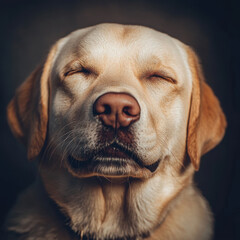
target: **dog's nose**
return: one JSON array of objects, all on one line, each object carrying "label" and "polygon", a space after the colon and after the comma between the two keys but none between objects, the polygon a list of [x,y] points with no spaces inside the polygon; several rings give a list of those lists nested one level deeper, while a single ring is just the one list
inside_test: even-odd
[{"label": "dog's nose", "polygon": [[140,107],[136,99],[133,97],[125,93],[106,93],[98,98],[95,102],[93,106],[93,111],[94,115],[98,115],[98,116],[103,123],[104,125],[112,127],[117,130],[120,127],[127,127],[131,124],[136,121],[140,118]]}]

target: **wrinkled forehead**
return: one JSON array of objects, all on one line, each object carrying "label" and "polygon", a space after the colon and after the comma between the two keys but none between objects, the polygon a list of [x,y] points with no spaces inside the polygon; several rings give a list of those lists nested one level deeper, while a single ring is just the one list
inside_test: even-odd
[{"label": "wrinkled forehead", "polygon": [[60,69],[64,67],[67,63],[77,59],[83,59],[83,60],[98,64],[110,62],[112,66],[114,63],[118,64],[121,62],[127,63],[129,62],[134,63],[135,66],[158,64],[159,63],[166,66],[170,66],[178,72],[178,74],[187,74],[186,71],[188,64],[186,53],[181,42],[165,34],[146,27],[138,26],[133,26],[113,24],[100,24],[100,25],[78,30],[72,33],[62,40],[61,47],[57,58],[55,62],[55,66]]}]

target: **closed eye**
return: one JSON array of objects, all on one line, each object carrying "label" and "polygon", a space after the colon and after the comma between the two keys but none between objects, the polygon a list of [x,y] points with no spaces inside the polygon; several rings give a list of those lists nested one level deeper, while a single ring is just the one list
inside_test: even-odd
[{"label": "closed eye", "polygon": [[168,81],[169,82],[175,84],[177,83],[177,81],[171,77],[160,74],[159,74],[155,73],[157,74],[152,74],[147,77],[152,80],[158,80],[156,79]]},{"label": "closed eye", "polygon": [[64,77],[79,73],[87,75],[89,75],[91,72],[89,69],[82,67],[79,69],[72,69],[64,73]]}]

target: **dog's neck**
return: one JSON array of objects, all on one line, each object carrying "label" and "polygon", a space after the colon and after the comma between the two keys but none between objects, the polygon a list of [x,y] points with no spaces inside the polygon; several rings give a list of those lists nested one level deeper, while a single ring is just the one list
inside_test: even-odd
[{"label": "dog's neck", "polygon": [[146,236],[157,227],[161,224],[166,215],[168,210],[167,206],[175,196],[176,189],[182,187],[168,180],[170,179],[157,176],[147,180],[133,180],[129,179],[128,181],[114,183],[106,179],[93,178],[85,179],[81,179],[73,178],[68,172],[59,172],[59,179],[57,171],[51,172],[43,170],[42,176],[47,191],[54,201],[58,204],[65,214],[70,220],[69,224],[73,231],[80,236],[92,236],[93,240],[95,235],[97,239],[120,239],[128,236],[128,239],[142,239],[142,235]]},{"label": "dog's neck", "polygon": [[174,186],[166,176],[156,176],[150,179],[143,181],[130,181],[122,184],[118,183],[111,183],[106,180],[99,182],[99,179],[79,179],[73,178],[65,172],[49,171],[41,171],[42,177],[45,187],[38,181],[22,194],[17,203],[9,215],[6,225],[9,231],[30,236],[38,236],[43,239],[90,240],[121,240],[125,239],[132,240],[140,240],[144,239],[149,240],[157,239],[162,240],[169,239],[174,240],[179,238],[184,239],[208,239],[205,237],[211,234],[211,217],[206,203],[190,182],[180,183],[179,177]]},{"label": "dog's neck", "polygon": [[[115,221],[114,217],[117,216],[121,215],[124,211],[124,205],[125,207],[124,198],[124,193],[127,189],[130,186],[124,186],[125,184],[123,183],[117,183],[119,184],[108,182],[110,180],[106,180],[102,179],[101,183],[103,186],[103,194],[106,198],[105,199],[105,211],[106,215],[104,217],[103,222],[105,218],[106,219],[111,218]],[[84,230],[79,230],[78,228],[73,230],[74,226],[71,224],[72,219],[61,211],[58,205],[52,199],[48,199],[50,200],[50,204],[55,210],[59,217],[64,222],[70,223],[66,225],[67,229],[66,229],[74,240],[95,240],[100,238],[94,234],[88,232],[84,232]],[[126,236],[122,237],[112,236],[108,238],[104,237],[105,240],[136,240],[145,239],[149,237],[151,233],[148,232],[144,233],[130,236]],[[129,182],[126,184],[130,184]]]}]

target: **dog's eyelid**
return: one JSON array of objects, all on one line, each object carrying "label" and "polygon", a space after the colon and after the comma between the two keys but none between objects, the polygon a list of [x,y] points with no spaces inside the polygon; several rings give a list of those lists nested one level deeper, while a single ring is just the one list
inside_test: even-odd
[{"label": "dog's eyelid", "polygon": [[79,68],[75,69],[71,69],[64,71],[63,75],[62,73],[63,77],[65,77],[70,76],[74,74],[81,73],[87,75],[93,72],[89,69],[82,66]]},{"label": "dog's eyelid", "polygon": [[150,70],[150,69],[144,74],[145,76],[148,80],[152,80],[156,79],[163,80],[167,81],[173,84],[177,84],[179,82],[176,80],[176,76],[177,76],[174,70],[168,67],[165,67],[163,66],[159,69],[154,69]]},{"label": "dog's eyelid", "polygon": [[72,69],[64,73],[64,75],[65,77],[69,75],[71,75],[77,73],[82,73],[89,74],[91,71],[86,68],[82,67],[78,69]]},{"label": "dog's eyelid", "polygon": [[95,74],[95,71],[93,71],[92,67],[84,66],[88,63],[85,63],[85,61],[74,60],[67,64],[62,70],[60,74],[60,77],[64,78],[68,76],[70,76],[74,74],[80,73],[88,75],[88,74],[93,73]]},{"label": "dog's eyelid", "polygon": [[159,75],[161,76],[156,75],[155,77],[158,77],[165,80],[170,82],[174,84],[177,84],[177,81],[171,77],[165,76]]},{"label": "dog's eyelid", "polygon": [[170,76],[160,73],[155,73],[151,74],[147,77],[150,79],[152,79],[157,78],[162,79],[174,84],[177,84],[177,80]]}]

